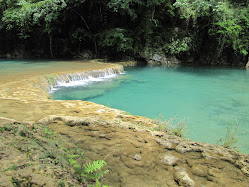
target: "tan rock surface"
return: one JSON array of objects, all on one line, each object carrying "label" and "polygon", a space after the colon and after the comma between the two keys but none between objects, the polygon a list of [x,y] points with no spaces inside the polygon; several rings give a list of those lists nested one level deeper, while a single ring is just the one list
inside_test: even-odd
[{"label": "tan rock surface", "polygon": [[[143,117],[128,115],[121,111],[90,102],[80,101],[56,101],[50,100],[48,94],[49,86],[44,76],[48,74],[56,74],[61,75],[74,72],[89,71],[96,69],[123,68],[119,65],[114,64],[78,62],[76,66],[66,66],[39,72],[39,71],[22,75],[18,74],[10,79],[5,75],[1,75],[0,88],[0,116],[20,122],[38,123],[47,125],[57,133],[83,150],[88,158],[92,160],[98,160],[102,159],[106,160],[110,171],[103,180],[104,184],[108,184],[114,186],[145,186],[249,186],[249,156],[217,146],[190,141],[162,132],[153,131],[153,128],[157,127],[153,120]],[[0,169],[6,168],[10,164],[19,164],[24,159],[22,153],[17,159],[13,159],[11,152],[16,152],[15,155],[21,154],[12,148],[1,144],[0,157]],[[36,170],[35,166],[32,170],[27,169],[22,173],[15,172],[15,176],[19,176],[19,178],[30,178],[36,186],[49,185],[43,183],[37,179],[41,172],[30,174],[28,173]],[[0,176],[0,186],[6,184],[12,175],[5,174]],[[56,182],[53,180],[49,180],[53,186]],[[44,181],[47,175],[42,175]],[[12,160],[9,164],[7,160]]]}]

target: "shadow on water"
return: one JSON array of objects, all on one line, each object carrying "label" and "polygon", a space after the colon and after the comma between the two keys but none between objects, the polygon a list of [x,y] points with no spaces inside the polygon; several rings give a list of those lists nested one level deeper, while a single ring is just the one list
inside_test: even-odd
[{"label": "shadow on water", "polygon": [[173,69],[176,70],[178,72],[186,74],[192,74],[195,76],[206,77],[210,76],[214,77],[218,76],[222,76],[227,75],[225,76],[232,75],[234,71],[235,70],[240,70],[238,71],[245,70],[245,68],[239,67],[221,66],[185,66],[179,66],[176,68]]},{"label": "shadow on water", "polygon": [[41,63],[48,64],[58,62],[60,62],[60,60],[56,60],[52,59],[54,60],[31,60],[25,61],[24,65],[25,64],[36,64]]},{"label": "shadow on water", "polygon": [[49,61],[43,60],[0,60],[0,64],[7,64],[12,66],[13,65],[31,65],[42,64],[46,65],[44,64],[50,64],[59,62],[60,61],[53,60]]},{"label": "shadow on water", "polygon": [[[94,99],[104,95],[106,93],[100,93],[102,94],[97,94],[93,96],[85,97],[84,96],[80,98],[78,98],[79,100],[86,101],[91,101],[89,100]],[[72,96],[68,95],[63,95],[63,100],[75,100],[75,96],[74,96],[70,95]]]},{"label": "shadow on water", "polygon": [[101,93],[103,94],[97,94],[93,96],[85,97],[80,100],[87,101],[91,101],[89,100],[94,99],[104,95],[106,93]]},{"label": "shadow on water", "polygon": [[[206,76],[219,76],[228,75],[233,73],[234,69],[239,69],[237,70],[245,69],[240,67],[217,66],[218,67],[210,66],[192,66],[176,65],[178,66],[173,65],[171,66],[151,66],[153,67],[147,66],[139,66],[129,67],[125,67],[125,70],[130,71],[134,71],[146,69],[150,68],[157,69],[170,70],[181,73],[188,74],[188,75],[193,74],[195,77],[196,75],[205,77]],[[223,71],[226,70],[225,72]],[[230,70],[232,71],[229,71]]]}]

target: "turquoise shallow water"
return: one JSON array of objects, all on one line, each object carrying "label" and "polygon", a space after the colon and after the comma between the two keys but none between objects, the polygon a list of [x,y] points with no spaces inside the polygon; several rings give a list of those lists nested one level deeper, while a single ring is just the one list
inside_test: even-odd
[{"label": "turquoise shallow water", "polygon": [[40,70],[46,68],[55,66],[55,64],[62,63],[59,61],[48,61],[42,60],[44,61],[32,60],[34,61],[28,60],[29,61],[25,60],[22,61],[18,60],[0,60],[0,73],[3,74],[10,74],[22,72],[27,72],[31,71]]},{"label": "turquoise shallow water", "polygon": [[239,139],[239,150],[245,153],[249,153],[249,72],[244,69],[214,68],[192,67],[136,67],[126,69],[126,73],[110,79],[106,79],[102,81],[95,81],[83,86],[71,87],[59,87],[53,94],[53,99],[64,100],[81,100],[90,101],[126,111],[132,114],[155,118],[162,116],[166,119],[174,118],[174,124],[181,120],[186,122],[188,130],[188,138],[202,142],[217,143],[217,140],[225,136],[226,129],[228,122],[239,123],[239,129],[237,135]]}]

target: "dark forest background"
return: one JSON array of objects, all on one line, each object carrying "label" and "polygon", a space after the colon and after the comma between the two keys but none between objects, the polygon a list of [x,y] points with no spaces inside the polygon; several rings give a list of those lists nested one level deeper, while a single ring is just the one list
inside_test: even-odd
[{"label": "dark forest background", "polygon": [[247,62],[249,49],[249,0],[0,0],[0,57],[5,58],[47,58],[104,57],[111,59],[133,58],[138,59],[142,59],[155,54],[162,55],[168,57],[175,57],[183,62],[197,62],[201,64],[220,64],[243,65]]}]

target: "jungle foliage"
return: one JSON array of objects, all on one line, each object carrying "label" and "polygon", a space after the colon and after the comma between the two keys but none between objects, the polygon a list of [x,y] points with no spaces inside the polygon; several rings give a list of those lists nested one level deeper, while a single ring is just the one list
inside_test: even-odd
[{"label": "jungle foliage", "polygon": [[163,53],[167,56],[175,56],[183,60],[193,56],[198,61],[208,63],[221,63],[224,61],[234,64],[241,62],[246,62],[249,50],[249,0],[214,0],[0,0],[0,53],[10,53],[16,50],[23,50],[33,55],[44,57],[56,57],[75,56],[86,49],[100,55],[115,56],[122,54],[133,56],[140,56],[141,53],[153,54],[158,52]]}]

